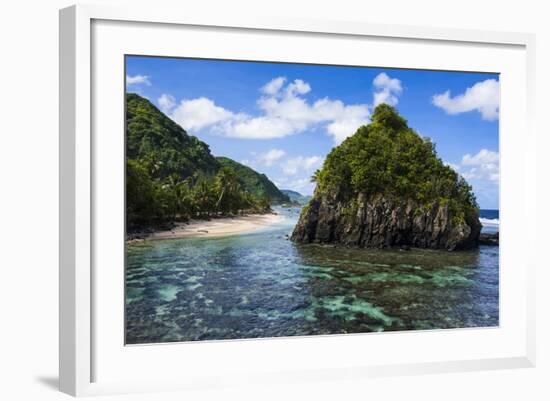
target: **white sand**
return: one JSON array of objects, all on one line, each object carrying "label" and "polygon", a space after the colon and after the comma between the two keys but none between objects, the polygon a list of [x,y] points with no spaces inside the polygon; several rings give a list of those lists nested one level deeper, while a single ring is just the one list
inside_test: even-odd
[{"label": "white sand", "polygon": [[248,215],[235,217],[216,218],[208,221],[202,220],[192,220],[188,223],[176,223],[176,226],[171,230],[156,232],[148,235],[145,239],[165,239],[195,237],[218,237],[227,236],[252,232],[281,221],[283,217],[277,214]]}]

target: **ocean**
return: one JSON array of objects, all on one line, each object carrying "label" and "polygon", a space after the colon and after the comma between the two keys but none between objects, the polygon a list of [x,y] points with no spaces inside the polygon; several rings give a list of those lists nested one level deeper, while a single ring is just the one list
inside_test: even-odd
[{"label": "ocean", "polygon": [[498,232],[499,228],[499,210],[489,209],[480,209],[480,221],[482,225],[482,232],[492,232],[490,233]]},{"label": "ocean", "polygon": [[[322,245],[297,245],[288,240],[299,214],[299,209],[276,209],[284,218],[280,223],[252,233],[220,238],[194,238],[151,241],[127,245],[126,270],[126,342],[130,344],[310,335],[499,326],[499,246],[482,246],[474,250],[454,252],[413,249],[409,251],[356,249]],[[484,232],[497,232],[499,223],[498,210],[482,210],[480,216]]]}]

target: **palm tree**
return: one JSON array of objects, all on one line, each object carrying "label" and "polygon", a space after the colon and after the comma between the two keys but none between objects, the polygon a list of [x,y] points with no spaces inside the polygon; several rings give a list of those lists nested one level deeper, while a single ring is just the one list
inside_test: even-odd
[{"label": "palm tree", "polygon": [[175,189],[175,193],[178,213],[181,215],[184,215],[185,219],[188,219],[193,212],[193,202],[190,195],[190,188],[187,181],[181,181],[176,185]]},{"label": "palm tree", "polygon": [[143,157],[142,162],[146,167],[150,175],[153,177],[157,176],[160,171],[162,167],[162,161],[158,160],[157,156],[153,153],[152,152],[147,154]]},{"label": "palm tree", "polygon": [[197,211],[201,216],[205,213],[208,217],[213,210],[214,210],[215,202],[213,191],[213,184],[209,178],[203,175],[195,177],[196,180],[193,189],[193,196]]},{"label": "palm tree", "polygon": [[179,178],[176,174],[172,174],[166,178],[166,182],[164,188],[168,193],[170,197],[170,207],[172,220],[175,220],[177,214],[180,210],[181,204],[182,192],[183,188],[181,184],[182,184]]},{"label": "palm tree", "polygon": [[227,167],[222,167],[218,172],[216,176],[216,190],[219,195],[216,204],[216,209],[222,211],[222,213],[232,210],[232,199],[234,195],[238,193],[238,183],[235,171]]},{"label": "palm tree", "polygon": [[310,182],[315,183],[313,182],[318,182],[319,177],[321,172],[320,169],[316,169],[316,170],[310,178]]}]

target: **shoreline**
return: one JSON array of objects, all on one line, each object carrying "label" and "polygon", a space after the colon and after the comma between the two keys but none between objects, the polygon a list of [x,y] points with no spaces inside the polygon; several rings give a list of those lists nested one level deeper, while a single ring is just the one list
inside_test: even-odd
[{"label": "shoreline", "polygon": [[282,221],[284,217],[276,213],[267,213],[265,214],[254,214],[231,217],[225,217],[213,218],[209,220],[191,220],[188,222],[177,222],[173,228],[165,230],[160,230],[147,233],[136,233],[134,238],[125,240],[127,244],[149,240],[175,239],[184,238],[205,238],[222,237],[234,235],[250,233]]}]

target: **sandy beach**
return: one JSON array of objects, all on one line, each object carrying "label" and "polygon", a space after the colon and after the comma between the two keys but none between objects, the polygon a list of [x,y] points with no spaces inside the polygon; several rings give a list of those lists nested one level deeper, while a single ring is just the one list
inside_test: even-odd
[{"label": "sandy beach", "polygon": [[197,237],[216,237],[227,236],[252,232],[281,221],[283,217],[273,212],[268,214],[239,216],[235,217],[214,218],[210,220],[192,220],[187,223],[176,223],[176,226],[170,230],[160,231],[145,235],[142,239],[152,240]]}]

